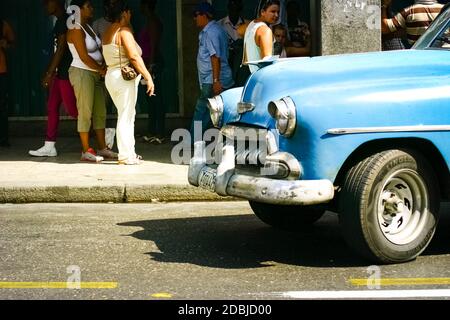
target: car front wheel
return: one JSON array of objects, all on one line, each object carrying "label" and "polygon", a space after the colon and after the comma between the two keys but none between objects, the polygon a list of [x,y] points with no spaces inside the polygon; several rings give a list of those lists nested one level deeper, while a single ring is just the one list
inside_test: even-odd
[{"label": "car front wheel", "polygon": [[412,151],[402,150],[388,150],[373,155],[359,162],[347,172],[339,200],[339,217],[347,243],[362,255],[378,263],[395,263],[404,262],[414,259],[423,252],[433,237],[437,224],[439,212],[439,192],[437,180],[434,172],[428,162],[423,156]]},{"label": "car front wheel", "polygon": [[285,230],[294,231],[301,229],[303,227],[311,225],[321,218],[325,211],[325,207],[321,206],[291,206],[260,203],[260,202],[249,201],[251,207],[256,216],[265,223],[276,228]]}]

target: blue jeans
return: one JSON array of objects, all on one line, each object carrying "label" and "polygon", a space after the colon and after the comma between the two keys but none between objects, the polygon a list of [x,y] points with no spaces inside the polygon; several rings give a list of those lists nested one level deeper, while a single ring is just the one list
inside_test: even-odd
[{"label": "blue jeans", "polygon": [[[190,130],[192,142],[198,141],[202,141],[204,132],[212,126],[209,109],[207,103],[207,99],[214,96],[213,88],[213,84],[202,84],[201,89],[200,96],[197,101],[194,114],[192,121]],[[201,137],[200,132],[196,132],[197,136],[195,134],[194,126],[195,122],[201,122]]]}]

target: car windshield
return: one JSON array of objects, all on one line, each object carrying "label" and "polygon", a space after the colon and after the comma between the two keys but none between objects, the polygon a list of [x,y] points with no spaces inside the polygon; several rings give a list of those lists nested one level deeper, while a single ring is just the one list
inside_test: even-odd
[{"label": "car windshield", "polygon": [[432,24],[413,46],[412,49],[426,49],[430,48],[437,49],[450,49],[450,10],[446,10],[444,13],[440,14]]}]

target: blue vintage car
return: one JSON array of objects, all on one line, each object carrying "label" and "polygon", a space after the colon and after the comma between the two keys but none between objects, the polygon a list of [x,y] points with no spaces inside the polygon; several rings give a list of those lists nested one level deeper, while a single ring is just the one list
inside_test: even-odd
[{"label": "blue vintage car", "polygon": [[195,143],[195,154],[190,164],[189,179],[191,184],[212,190],[219,194],[247,199],[256,215],[263,221],[272,226],[291,229],[314,223],[326,210],[337,211],[347,244],[367,258],[378,263],[397,263],[412,260],[423,252],[432,239],[438,222],[440,202],[450,197],[450,10],[439,17],[411,50],[263,61],[255,62],[262,68],[250,77],[244,88],[231,89],[209,101],[212,122],[220,131],[220,140],[211,156],[219,160],[216,165],[208,159],[204,142]]}]

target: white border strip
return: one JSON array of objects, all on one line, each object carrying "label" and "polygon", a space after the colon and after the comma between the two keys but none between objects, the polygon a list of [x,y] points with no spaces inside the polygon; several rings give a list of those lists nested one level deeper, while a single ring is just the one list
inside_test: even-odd
[{"label": "white border strip", "polygon": [[450,131],[450,125],[417,125],[415,126],[402,126],[380,127],[372,127],[340,128],[336,128],[327,130],[327,134],[338,135],[352,134],[365,133],[377,133],[400,132],[421,132],[444,131]]},{"label": "white border strip", "polygon": [[437,289],[435,290],[371,290],[349,291],[296,291],[280,293],[272,293],[273,296],[290,299],[302,299],[306,300],[329,299],[383,299],[396,298],[400,299],[407,298],[450,298],[450,289]]}]

